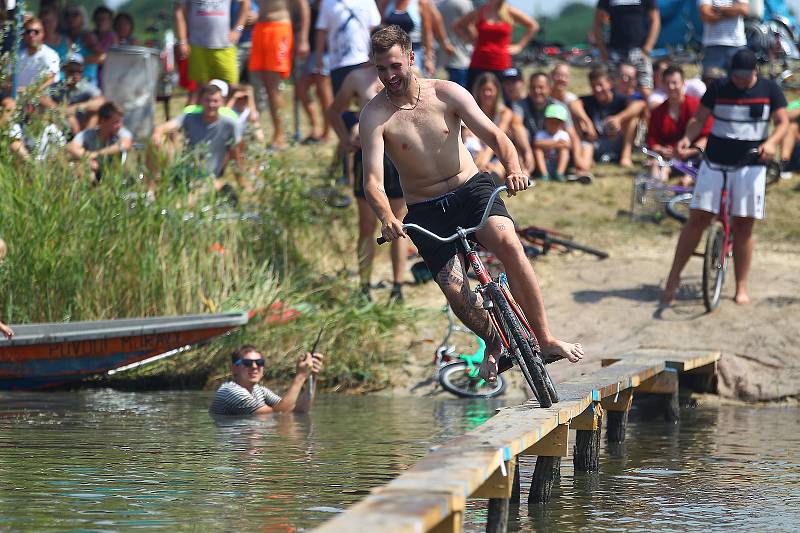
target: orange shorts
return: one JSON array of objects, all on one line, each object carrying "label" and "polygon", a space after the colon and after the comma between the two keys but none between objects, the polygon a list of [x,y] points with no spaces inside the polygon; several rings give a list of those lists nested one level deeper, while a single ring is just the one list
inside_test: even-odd
[{"label": "orange shorts", "polygon": [[253,28],[252,37],[252,47],[248,67],[250,71],[269,71],[279,73],[283,78],[287,78],[291,71],[292,63],[293,36],[291,22],[257,22]]}]

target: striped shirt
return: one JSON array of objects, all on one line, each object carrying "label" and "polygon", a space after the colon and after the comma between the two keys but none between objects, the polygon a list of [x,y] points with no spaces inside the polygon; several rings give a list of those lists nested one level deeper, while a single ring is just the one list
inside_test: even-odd
[{"label": "striped shirt", "polygon": [[[702,42],[703,46],[722,46],[739,47],[746,46],[747,42],[744,25],[744,20],[742,16],[738,16],[724,19],[718,22],[707,22],[703,24],[703,31]],[[747,0],[699,0],[698,6],[705,5],[710,5],[713,7],[730,7],[737,3],[747,3]]]},{"label": "striped shirt", "polygon": [[724,165],[738,165],[747,152],[757,147],[767,139],[769,132],[769,124],[772,113],[788,104],[781,89],[774,81],[765,79],[759,77],[753,87],[743,90],[739,89],[727,78],[709,86],[700,103],[711,111],[714,120],[707,146],[707,156],[712,162]]},{"label": "striped shirt", "polygon": [[252,394],[246,389],[233,381],[229,381],[220,386],[214,397],[209,411],[211,414],[234,415],[240,415],[251,414],[261,407],[266,406],[274,407],[282,398],[268,388],[257,384],[253,388]]}]

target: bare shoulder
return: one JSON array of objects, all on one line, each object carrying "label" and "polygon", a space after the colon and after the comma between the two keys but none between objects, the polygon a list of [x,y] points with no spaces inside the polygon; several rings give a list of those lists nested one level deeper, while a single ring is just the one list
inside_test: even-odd
[{"label": "bare shoulder", "polygon": [[463,87],[456,83],[448,80],[434,79],[430,79],[426,81],[429,81],[436,92],[438,97],[444,100],[445,98],[450,99],[469,94]]},{"label": "bare shoulder", "polygon": [[380,90],[373,98],[368,101],[361,111],[359,121],[360,121],[362,130],[367,127],[373,128],[376,127],[384,121],[384,117],[386,113],[383,93],[386,90]]}]

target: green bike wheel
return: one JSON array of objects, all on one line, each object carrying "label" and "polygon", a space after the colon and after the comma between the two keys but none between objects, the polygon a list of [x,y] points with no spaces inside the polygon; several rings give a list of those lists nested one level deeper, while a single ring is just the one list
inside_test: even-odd
[{"label": "green bike wheel", "polygon": [[465,361],[455,361],[442,366],[439,372],[439,381],[442,387],[449,392],[459,397],[466,398],[492,398],[500,395],[506,390],[506,383],[500,374],[495,384],[491,384],[477,377],[470,376],[470,367]]}]

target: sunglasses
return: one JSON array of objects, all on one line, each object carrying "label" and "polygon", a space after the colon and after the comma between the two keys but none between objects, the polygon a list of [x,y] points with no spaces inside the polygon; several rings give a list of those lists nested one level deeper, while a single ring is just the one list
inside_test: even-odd
[{"label": "sunglasses", "polygon": [[25,35],[37,35],[41,33],[42,31],[38,29],[28,29],[24,30],[24,32]]},{"label": "sunglasses", "polygon": [[253,366],[262,367],[265,365],[265,361],[262,357],[262,359],[238,359],[234,364],[238,366],[255,367]]}]

